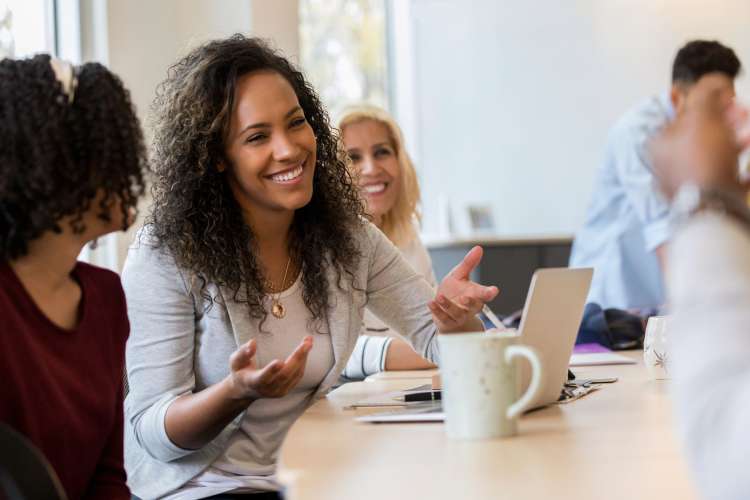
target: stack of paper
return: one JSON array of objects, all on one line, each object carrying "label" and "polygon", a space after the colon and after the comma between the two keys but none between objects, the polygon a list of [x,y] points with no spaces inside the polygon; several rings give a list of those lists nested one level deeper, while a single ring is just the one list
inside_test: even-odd
[{"label": "stack of paper", "polygon": [[602,365],[637,364],[634,359],[612,352],[611,350],[596,343],[575,345],[570,361],[570,367]]}]

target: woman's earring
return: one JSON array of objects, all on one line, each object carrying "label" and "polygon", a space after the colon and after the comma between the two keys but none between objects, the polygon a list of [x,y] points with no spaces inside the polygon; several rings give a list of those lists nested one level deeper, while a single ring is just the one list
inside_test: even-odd
[{"label": "woman's earring", "polygon": [[88,245],[90,250],[94,250],[98,248],[98,238],[94,238],[96,239],[91,240]]}]

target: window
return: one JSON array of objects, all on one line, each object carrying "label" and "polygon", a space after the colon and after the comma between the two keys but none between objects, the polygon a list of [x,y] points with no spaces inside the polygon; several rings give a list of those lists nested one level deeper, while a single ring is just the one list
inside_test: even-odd
[{"label": "window", "polygon": [[0,0],[0,58],[8,57],[21,58],[42,52],[54,52],[54,15],[53,0]]},{"label": "window", "polygon": [[347,106],[364,102],[389,109],[387,26],[386,0],[300,0],[300,61],[306,73],[333,117]]}]

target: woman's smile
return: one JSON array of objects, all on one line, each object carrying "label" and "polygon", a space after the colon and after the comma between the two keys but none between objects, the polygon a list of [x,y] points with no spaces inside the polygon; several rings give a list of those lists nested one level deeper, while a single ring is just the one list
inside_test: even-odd
[{"label": "woman's smile", "polygon": [[369,183],[361,185],[361,188],[366,197],[370,197],[374,198],[383,195],[388,188],[390,184],[389,182],[378,182],[376,183]]},{"label": "woman's smile", "polygon": [[294,185],[300,183],[303,177],[303,175],[307,170],[307,157],[295,165],[280,171],[264,176],[268,179],[277,184],[284,185]]}]

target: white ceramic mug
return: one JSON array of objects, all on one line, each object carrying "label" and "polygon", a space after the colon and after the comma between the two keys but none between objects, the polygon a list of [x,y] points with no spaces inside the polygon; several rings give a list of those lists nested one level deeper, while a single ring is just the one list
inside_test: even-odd
[{"label": "white ceramic mug", "polygon": [[669,379],[668,366],[667,336],[669,324],[669,316],[653,316],[648,319],[644,340],[644,362],[651,379]]},{"label": "white ceramic mug", "polygon": [[[543,369],[538,355],[532,347],[517,344],[519,337],[515,330],[445,334],[438,335],[442,391],[442,404],[445,415],[445,426],[448,437],[459,439],[484,439],[517,435],[517,418],[523,411],[527,410],[540,391]],[[516,357],[526,357],[532,368],[531,382],[525,394],[517,400],[517,368],[513,362]]]}]

